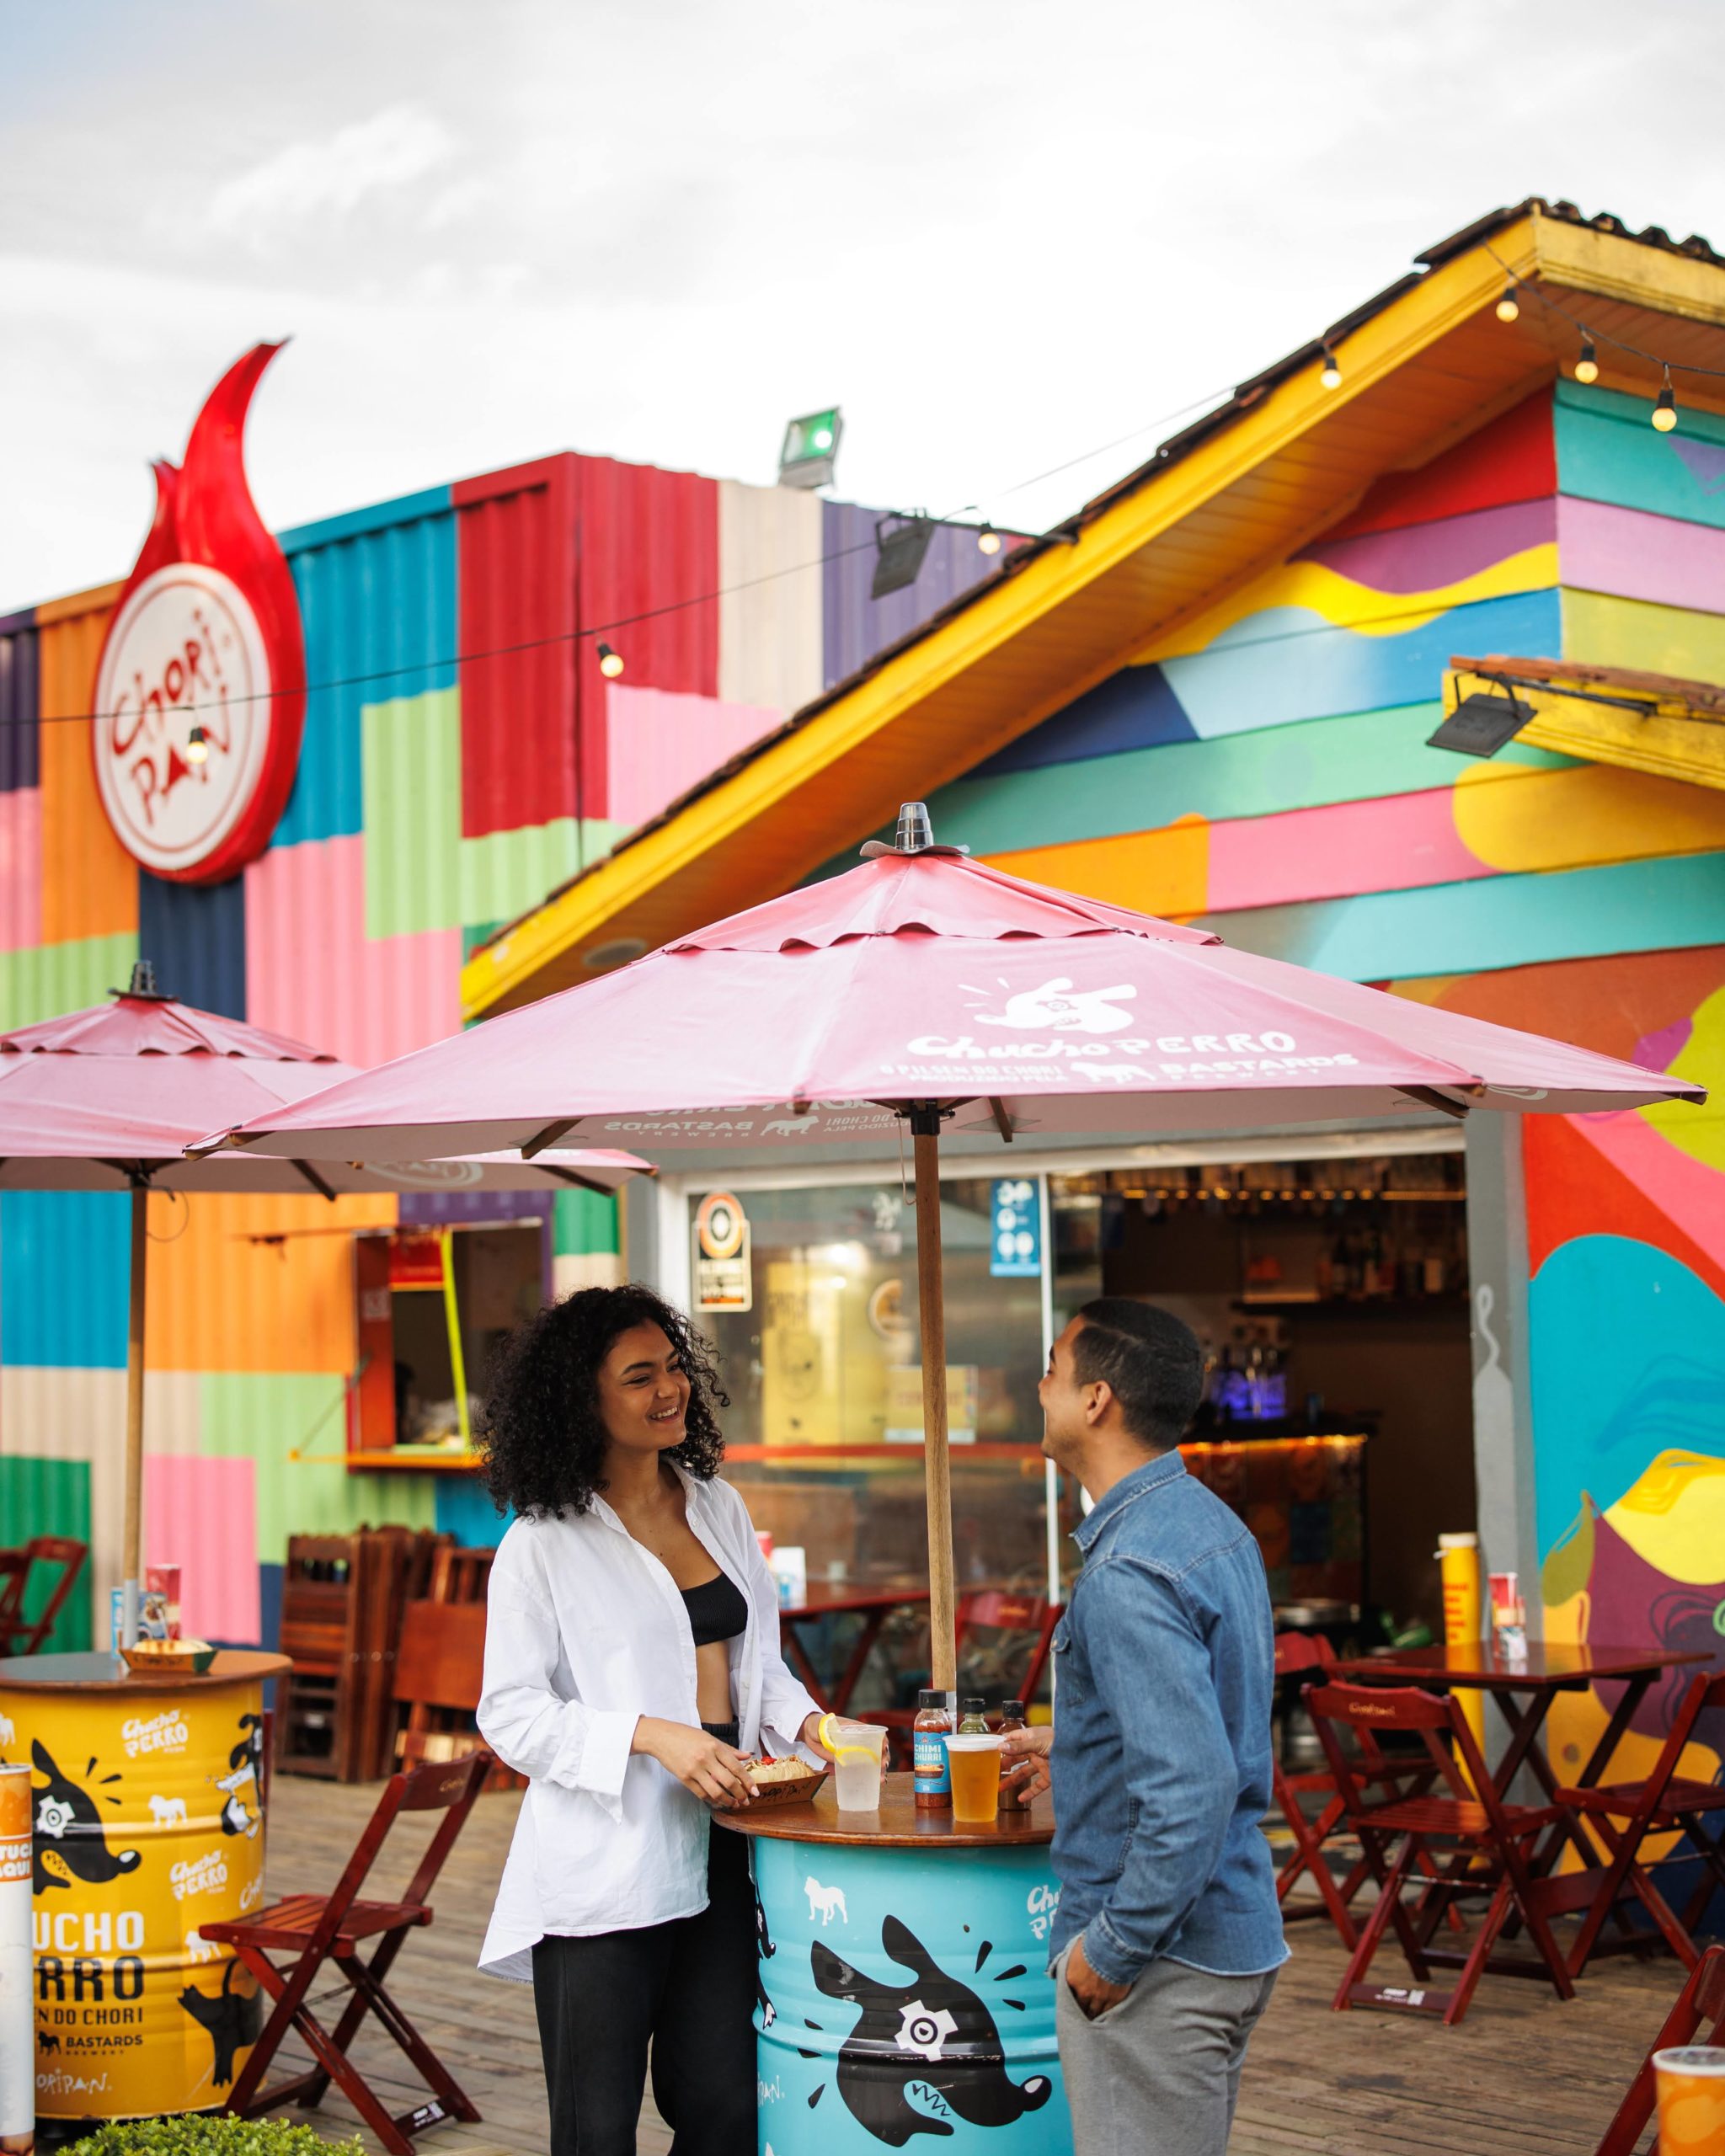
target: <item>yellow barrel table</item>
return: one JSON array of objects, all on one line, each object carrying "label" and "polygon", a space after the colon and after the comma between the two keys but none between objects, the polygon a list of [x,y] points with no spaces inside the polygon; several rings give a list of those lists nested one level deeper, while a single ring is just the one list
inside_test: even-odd
[{"label": "yellow barrel table", "polygon": [[29,1765],[31,1776],[36,2116],[58,2121],[107,2120],[219,2108],[262,2024],[262,2003],[254,1982],[230,1951],[201,1939],[200,1923],[237,1917],[259,1906],[264,1891],[263,1686],[291,1667],[280,1655],[225,1650],[205,1676],[138,1674],[109,1653],[54,1655],[0,1661],[0,1764]]}]

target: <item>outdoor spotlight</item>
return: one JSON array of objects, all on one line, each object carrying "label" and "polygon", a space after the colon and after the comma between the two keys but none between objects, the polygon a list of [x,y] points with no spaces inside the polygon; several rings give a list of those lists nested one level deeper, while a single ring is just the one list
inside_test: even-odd
[{"label": "outdoor spotlight", "polygon": [[1327,390],[1334,390],[1341,386],[1343,377],[1338,360],[1328,344],[1322,345],[1323,365],[1320,376],[1321,385]]},{"label": "outdoor spotlight", "polygon": [[979,551],[985,555],[991,557],[999,553],[1003,544],[1001,537],[991,523],[985,522],[979,530],[977,542]]},{"label": "outdoor spotlight", "polygon": [[1664,382],[1651,416],[1651,422],[1653,427],[1663,434],[1672,432],[1677,425],[1677,414],[1674,392],[1667,368]]},{"label": "outdoor spotlight", "polygon": [[1585,385],[1596,382],[1599,372],[1594,345],[1591,338],[1583,336],[1580,354],[1574,369],[1574,378]]},{"label": "outdoor spotlight", "polygon": [[779,458],[778,484],[804,489],[814,489],[831,483],[842,428],[841,410],[837,406],[793,419],[788,424]]},{"label": "outdoor spotlight", "polygon": [[194,724],[189,733],[186,750],[186,761],[195,766],[201,766],[206,762],[209,752],[206,732],[200,724]]},{"label": "outdoor spotlight", "polygon": [[1460,700],[1428,741],[1427,745],[1480,758],[1491,758],[1536,716],[1535,707],[1517,698],[1506,688],[1499,694],[1474,692]]},{"label": "outdoor spotlight", "polygon": [[616,679],[625,671],[625,664],[622,656],[606,642],[601,641],[596,645],[599,667],[602,675],[608,679]]},{"label": "outdoor spotlight", "polygon": [[936,526],[934,520],[923,514],[897,519],[882,519],[876,523],[877,559],[871,586],[871,600],[877,600],[915,584],[922,565]]},{"label": "outdoor spotlight", "polygon": [[1497,304],[1495,312],[1498,319],[1507,323],[1514,322],[1519,317],[1519,309],[1514,281],[1511,280],[1506,285],[1502,296]]}]

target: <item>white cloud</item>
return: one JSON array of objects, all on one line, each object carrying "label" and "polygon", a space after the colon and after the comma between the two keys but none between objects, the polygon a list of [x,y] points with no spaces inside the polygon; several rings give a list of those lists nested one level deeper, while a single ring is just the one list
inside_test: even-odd
[{"label": "white cloud", "polygon": [[368,197],[406,186],[448,162],[457,147],[454,138],[435,114],[405,103],[385,108],[371,118],[339,129],[327,137],[291,143],[215,189],[204,219],[209,231],[225,235],[251,237],[298,225],[326,212],[344,217]]}]

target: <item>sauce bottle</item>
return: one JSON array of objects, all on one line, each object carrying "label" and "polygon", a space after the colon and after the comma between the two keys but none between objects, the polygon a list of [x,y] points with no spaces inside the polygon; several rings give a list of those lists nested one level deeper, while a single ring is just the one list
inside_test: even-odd
[{"label": "sauce bottle", "polygon": [[983,1735],[990,1733],[986,1716],[986,1700],[980,1697],[965,1698],[963,1703],[963,1716],[959,1724],[958,1733]]},{"label": "sauce bottle", "polygon": [[[1003,1759],[998,1803],[1001,1809],[1018,1809],[1017,1787],[1028,1772],[1028,1762],[1010,1764]],[[1003,1705],[996,1732],[1002,1736],[1027,1727],[1023,1701],[1010,1700]]]},{"label": "sauce bottle", "polygon": [[937,1689],[919,1692],[917,1713],[913,1722],[913,1784],[915,1805],[918,1810],[949,1811],[951,1807],[950,1769],[943,1738],[952,1732],[953,1719],[947,1704],[948,1695]]}]

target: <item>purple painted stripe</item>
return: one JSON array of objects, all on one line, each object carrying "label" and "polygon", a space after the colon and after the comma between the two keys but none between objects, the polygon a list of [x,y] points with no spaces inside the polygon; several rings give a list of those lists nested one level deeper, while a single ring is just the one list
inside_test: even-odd
[{"label": "purple painted stripe", "polygon": [[1558,535],[1555,501],[1548,498],[1480,510],[1425,524],[1311,546],[1291,558],[1317,563],[1365,587],[1386,593],[1408,594],[1441,590],[1529,547],[1550,542]]},{"label": "purple painted stripe", "polygon": [[1564,497],[1558,503],[1559,581],[1573,588],[1711,613],[1725,613],[1725,531],[1701,524],[1594,501]]}]

